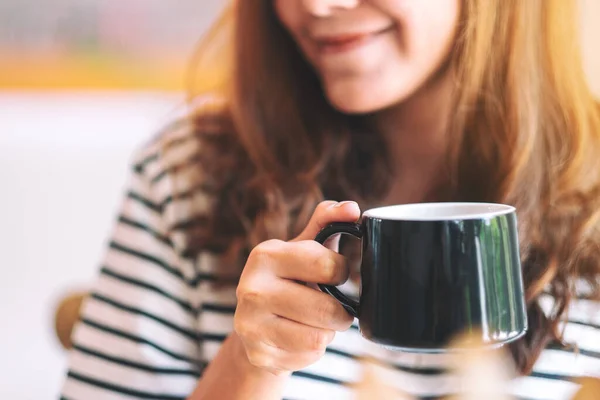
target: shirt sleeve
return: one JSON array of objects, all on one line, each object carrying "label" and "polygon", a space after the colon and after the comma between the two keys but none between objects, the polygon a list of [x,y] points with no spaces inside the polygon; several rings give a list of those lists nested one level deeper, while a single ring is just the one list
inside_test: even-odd
[{"label": "shirt sleeve", "polygon": [[193,391],[202,372],[197,326],[197,306],[194,302],[193,278],[175,248],[166,228],[159,196],[153,192],[152,180],[138,164],[132,171],[127,191],[97,278],[83,306],[79,321],[74,329],[73,338],[74,346],[69,356],[67,377],[61,393],[62,399],[76,400],[125,399],[139,398],[150,399],[184,399]]}]

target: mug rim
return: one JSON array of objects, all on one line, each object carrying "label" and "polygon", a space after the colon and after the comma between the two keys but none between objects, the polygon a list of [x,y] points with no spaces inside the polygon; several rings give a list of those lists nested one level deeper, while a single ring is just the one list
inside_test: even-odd
[{"label": "mug rim", "polygon": [[[425,202],[421,203],[416,203],[400,204],[373,208],[363,212],[363,217],[381,220],[404,221],[445,221],[468,220],[486,220],[510,214],[516,211],[515,207],[506,204],[483,202]],[[431,213],[432,207],[436,210],[446,211],[446,214],[442,213]],[[453,207],[457,212],[450,211]],[[430,213],[422,212],[426,210]]]}]

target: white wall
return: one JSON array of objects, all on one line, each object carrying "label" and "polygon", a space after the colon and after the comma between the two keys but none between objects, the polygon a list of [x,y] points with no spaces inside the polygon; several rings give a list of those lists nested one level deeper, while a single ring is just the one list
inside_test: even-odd
[{"label": "white wall", "polygon": [[[56,399],[64,371],[64,355],[54,337],[52,323],[53,309],[57,297],[67,289],[87,284],[95,275],[101,253],[121,195],[128,163],[133,150],[168,119],[180,103],[179,97],[172,94],[148,93],[108,93],[68,94],[0,93],[0,270],[3,274],[0,284],[0,399]],[[600,97],[600,0],[581,0],[583,5],[585,60],[591,83]]]},{"label": "white wall", "polygon": [[0,93],[0,265],[3,276],[0,281],[0,399],[55,399],[64,373],[64,355],[53,333],[53,314],[56,298],[71,288],[84,287],[95,275],[103,248],[120,199],[131,153],[168,119],[179,99],[173,95],[149,93],[127,94],[67,94],[57,95]]}]

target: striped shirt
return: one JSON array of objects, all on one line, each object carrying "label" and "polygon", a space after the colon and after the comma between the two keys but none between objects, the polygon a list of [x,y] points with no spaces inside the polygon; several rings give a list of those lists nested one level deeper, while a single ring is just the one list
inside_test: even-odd
[{"label": "striped shirt", "polygon": [[[73,336],[74,347],[70,353],[67,377],[62,392],[62,398],[71,400],[184,399],[192,393],[205,367],[217,354],[222,343],[233,328],[233,316],[236,306],[235,285],[213,285],[215,273],[232,261],[223,255],[205,252],[192,259],[183,255],[184,237],[171,231],[168,227],[184,224],[209,211],[214,200],[200,189],[186,188],[186,178],[178,181],[165,172],[193,156],[195,149],[185,129],[176,129],[164,134],[174,144],[166,150],[158,142],[148,145],[136,155],[127,191],[96,281],[84,306]],[[451,369],[453,362],[450,355],[419,355],[386,350],[362,338],[355,323],[349,331],[338,333],[321,360],[305,369],[294,373],[283,392],[286,399],[353,399],[352,384],[362,380],[363,366],[358,359],[367,356],[379,361],[387,383],[396,390],[420,399],[432,399],[461,391],[462,382]],[[559,348],[547,348],[538,360],[532,374],[510,380],[504,389],[518,399],[569,399],[579,389],[575,379],[584,376],[600,376],[600,304],[587,300],[577,300],[570,308],[569,321],[565,323],[565,340],[578,345],[578,351]],[[544,308],[552,307],[552,298],[541,298]],[[181,168],[177,174],[198,173]]]}]

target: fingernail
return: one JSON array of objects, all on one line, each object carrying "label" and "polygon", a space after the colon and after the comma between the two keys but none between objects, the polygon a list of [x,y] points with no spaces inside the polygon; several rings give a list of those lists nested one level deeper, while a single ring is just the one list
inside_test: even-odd
[{"label": "fingernail", "polygon": [[355,204],[357,206],[359,205],[354,201],[343,201],[341,202],[340,202],[333,206],[336,208],[339,208],[345,206],[347,204]]}]

